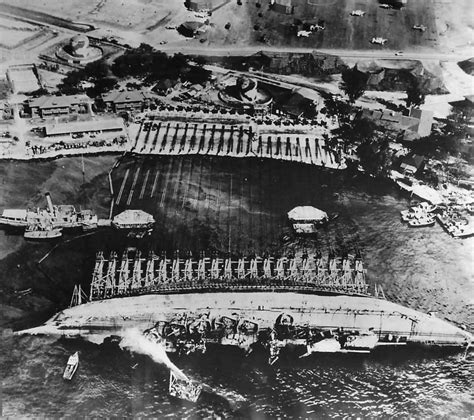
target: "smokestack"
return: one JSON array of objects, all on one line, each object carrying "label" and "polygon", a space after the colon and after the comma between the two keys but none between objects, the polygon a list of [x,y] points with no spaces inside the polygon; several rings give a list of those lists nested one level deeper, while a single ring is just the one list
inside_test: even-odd
[{"label": "smokestack", "polygon": [[46,194],[46,198],[48,206],[49,212],[52,214],[54,214],[54,209],[50,194],[48,191]]}]

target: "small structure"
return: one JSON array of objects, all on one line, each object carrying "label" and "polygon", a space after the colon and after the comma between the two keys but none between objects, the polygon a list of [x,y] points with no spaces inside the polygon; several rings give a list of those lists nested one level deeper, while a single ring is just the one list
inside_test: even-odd
[{"label": "small structure", "polygon": [[381,66],[375,62],[371,62],[367,64],[365,63],[356,63],[355,69],[360,73],[364,74],[367,78],[367,86],[377,86],[385,77],[385,68]]},{"label": "small structure", "polygon": [[411,141],[418,138],[427,136],[431,134],[434,112],[415,108],[411,110],[409,115],[403,115],[402,113],[385,110],[378,110],[364,109],[360,115],[363,118],[368,119],[392,129],[398,132],[402,140]]},{"label": "small structure", "polygon": [[299,206],[294,208],[288,212],[288,218],[294,229],[297,233],[314,233],[317,227],[318,226],[327,223],[329,220],[328,214],[321,210],[311,206]]},{"label": "small structure", "polygon": [[186,37],[191,38],[195,36],[197,34],[201,32],[204,32],[202,28],[204,25],[204,23],[200,21],[187,21],[180,25],[177,29],[178,32],[182,35]]},{"label": "small structure", "polygon": [[87,95],[64,95],[60,96],[43,96],[30,100],[27,105],[30,110],[32,117],[41,117],[43,118],[53,116],[66,115],[76,113],[91,113],[92,111],[91,106],[93,102]]},{"label": "small structure", "polygon": [[151,228],[155,224],[155,220],[153,216],[141,210],[126,210],[113,218],[112,223],[113,226],[118,229],[146,229]]},{"label": "small structure", "polygon": [[294,7],[292,3],[292,0],[270,0],[270,5],[271,9],[279,13],[289,14],[293,14],[294,12]]},{"label": "small structure", "polygon": [[58,58],[71,64],[85,64],[99,59],[102,57],[103,53],[102,49],[96,46],[91,45],[88,36],[81,34],[71,38],[69,43],[60,48],[55,54]]},{"label": "small structure", "polygon": [[30,93],[36,91],[42,87],[39,79],[37,70],[35,64],[22,64],[20,65],[16,65],[10,66],[7,70],[6,75],[11,87],[13,93]]},{"label": "small structure", "polygon": [[65,123],[59,123],[49,124],[45,126],[44,133],[46,137],[69,135],[75,133],[102,132],[111,132],[116,131],[118,132],[123,130],[123,120],[118,118],[114,118],[112,119],[108,119],[88,121],[80,121]]},{"label": "small structure", "polygon": [[414,154],[416,155],[407,156],[403,157],[403,158],[400,164],[400,169],[403,173],[412,175],[422,170],[424,166],[424,157],[419,155]]},{"label": "small structure", "polygon": [[149,105],[152,97],[149,93],[139,90],[134,91],[112,91],[106,94],[104,94],[102,98],[105,104],[108,109],[114,112],[129,111],[140,112],[145,107]]},{"label": "small structure", "polygon": [[212,0],[186,0],[184,3],[186,8],[191,11],[198,12],[202,12],[209,11],[212,7]]},{"label": "small structure", "polygon": [[173,88],[180,82],[177,80],[175,80],[167,78],[161,80],[154,86],[153,90],[158,93],[162,95],[167,95],[173,91]]},{"label": "small structure", "polygon": [[[224,89],[219,92],[219,98],[228,105],[238,108],[259,108],[260,110],[264,110],[269,107],[273,100],[270,94],[266,90],[259,86],[258,81],[255,79],[247,77],[237,77],[234,84],[227,85]],[[235,78],[231,77],[232,81]]]}]

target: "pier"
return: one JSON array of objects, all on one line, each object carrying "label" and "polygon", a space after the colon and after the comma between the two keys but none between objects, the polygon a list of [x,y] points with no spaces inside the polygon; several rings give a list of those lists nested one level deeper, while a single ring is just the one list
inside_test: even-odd
[{"label": "pier", "polygon": [[366,271],[360,258],[350,256],[341,258],[304,255],[300,257],[270,257],[232,258],[208,257],[202,254],[199,259],[159,256],[152,252],[148,255],[144,255],[139,251],[134,252],[124,251],[120,258],[116,252],[111,252],[106,259],[102,252],[97,253],[91,284],[90,295],[91,301],[124,296],[147,294],[223,291],[299,291],[307,293],[327,293],[331,294],[368,295],[368,285],[365,277]]},{"label": "pier", "polygon": [[266,158],[297,162],[336,169],[342,169],[346,167],[341,149],[330,147],[324,139],[324,133],[321,128],[310,125],[304,125],[284,126],[271,123],[267,124],[257,124],[251,121],[214,119],[210,118],[205,122],[201,119],[195,119],[191,116],[187,119],[172,118],[157,115],[144,120],[136,134],[133,152],[140,154],[163,155],[200,155]]}]

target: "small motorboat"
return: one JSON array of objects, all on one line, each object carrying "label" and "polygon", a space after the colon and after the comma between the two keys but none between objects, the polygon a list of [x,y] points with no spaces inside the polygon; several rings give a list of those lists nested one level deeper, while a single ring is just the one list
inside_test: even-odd
[{"label": "small motorboat", "polygon": [[458,238],[464,238],[469,237],[474,235],[474,226],[471,224],[464,224],[459,222],[455,222],[452,226],[449,227],[448,231],[453,237]]},{"label": "small motorboat", "polygon": [[400,211],[402,221],[407,222],[415,218],[423,216],[427,216],[436,210],[438,206],[425,202],[423,202],[411,207],[407,210]]},{"label": "small motorboat", "polygon": [[417,207],[421,209],[423,211],[429,213],[436,211],[438,207],[436,204],[431,204],[427,202],[421,202]]},{"label": "small motorboat", "polygon": [[426,216],[424,217],[417,217],[412,219],[408,221],[409,226],[414,227],[424,227],[433,226],[435,223],[435,218],[430,216]]},{"label": "small motorboat", "polygon": [[188,379],[184,379],[180,378],[172,371],[170,371],[169,390],[169,394],[174,397],[177,398],[195,403],[196,403],[202,391],[202,386]]},{"label": "small motorboat", "polygon": [[413,219],[423,214],[420,209],[416,208],[418,207],[412,207],[414,208],[409,208],[411,209],[401,211],[401,218],[403,222],[408,222]]},{"label": "small motorboat", "polygon": [[74,354],[69,357],[66,367],[63,374],[63,379],[67,380],[71,380],[73,377],[78,367],[79,361],[79,354],[80,353],[76,352]]}]

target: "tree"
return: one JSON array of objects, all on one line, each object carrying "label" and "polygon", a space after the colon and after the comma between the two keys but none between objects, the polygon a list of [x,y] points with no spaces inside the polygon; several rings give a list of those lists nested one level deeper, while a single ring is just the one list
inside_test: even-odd
[{"label": "tree", "polygon": [[411,82],[408,84],[406,92],[408,97],[405,100],[407,108],[413,106],[417,107],[424,103],[425,98],[425,94],[423,90],[421,85],[420,80],[415,77],[413,77]]},{"label": "tree", "polygon": [[110,90],[114,87],[117,82],[118,81],[114,78],[109,77],[107,78],[101,78],[96,80],[94,86],[94,87],[87,89],[86,93],[89,97],[94,98],[100,96],[104,93]]},{"label": "tree", "polygon": [[365,91],[367,86],[367,82],[368,78],[367,75],[359,71],[355,65],[352,69],[347,69],[342,72],[342,81],[340,85],[341,88],[345,93],[348,97],[350,102],[354,103],[356,99],[360,97]]},{"label": "tree", "polygon": [[337,117],[340,122],[348,122],[351,114],[352,108],[347,102],[342,101],[334,99],[332,95],[324,97],[324,102],[326,110],[327,115],[333,117],[333,116]]},{"label": "tree", "polygon": [[349,146],[357,145],[363,143],[370,143],[376,139],[376,124],[372,121],[361,118],[357,118],[351,122],[345,122],[331,132],[332,135],[342,141],[345,152]]},{"label": "tree", "polygon": [[98,60],[87,64],[84,69],[84,73],[89,77],[94,78],[103,78],[109,75],[109,67],[107,63],[102,60]]},{"label": "tree", "polygon": [[203,84],[210,79],[211,73],[211,72],[207,70],[202,67],[196,66],[191,66],[187,72],[183,73],[181,77],[183,81],[189,81],[190,83],[197,84]]},{"label": "tree", "polygon": [[365,171],[370,174],[376,176],[386,176],[390,169],[392,163],[389,148],[389,143],[388,139],[365,141],[357,147],[357,154],[360,160],[360,164]]}]

